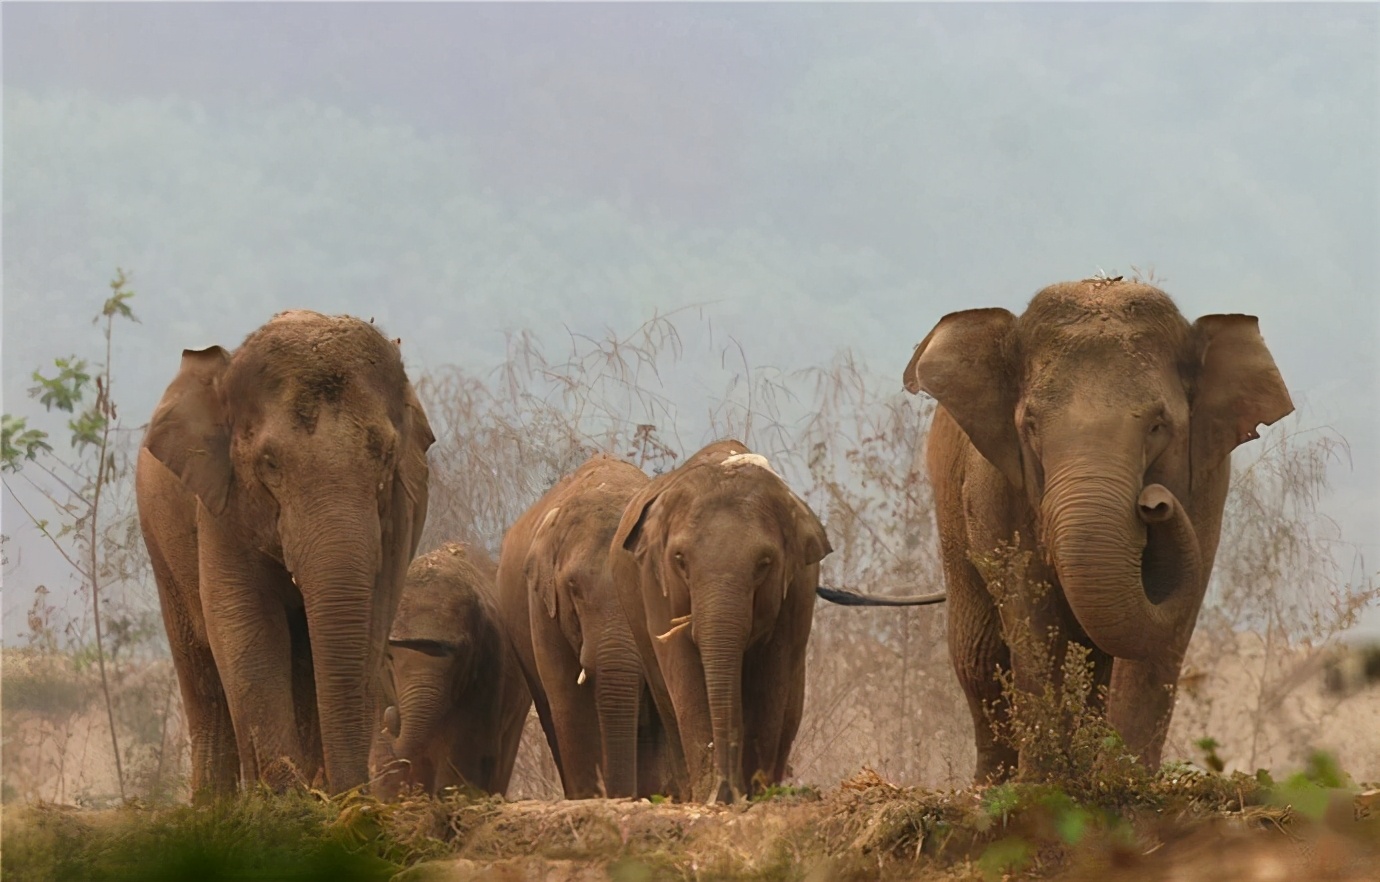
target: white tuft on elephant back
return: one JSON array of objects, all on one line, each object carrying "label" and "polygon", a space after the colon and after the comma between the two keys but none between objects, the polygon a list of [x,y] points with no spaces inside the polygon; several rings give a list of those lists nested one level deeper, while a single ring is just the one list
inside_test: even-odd
[{"label": "white tuft on elephant back", "polygon": [[728,457],[720,464],[725,468],[735,468],[747,465],[760,467],[775,475],[777,474],[764,456],[754,453],[738,453]]}]

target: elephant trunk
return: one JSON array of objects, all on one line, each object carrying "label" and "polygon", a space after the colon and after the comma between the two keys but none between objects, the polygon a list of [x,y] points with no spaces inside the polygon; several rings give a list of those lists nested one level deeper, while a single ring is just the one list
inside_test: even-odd
[{"label": "elephant trunk", "polygon": [[713,737],[713,755],[716,779],[710,793],[710,801],[730,803],[746,793],[742,768],[743,734],[742,667],[751,621],[751,608],[743,609],[743,604],[730,603],[729,598],[742,597],[745,593],[739,586],[731,585],[703,593],[708,600],[695,609],[692,620],[694,639],[699,648],[704,671]]},{"label": "elephant trunk", "polygon": [[431,766],[430,748],[432,739],[438,730],[445,711],[445,704],[441,689],[430,683],[409,684],[399,698],[399,729],[394,750],[398,758],[408,763],[407,779],[422,786],[428,793],[434,789],[434,770]]},{"label": "elephant trunk", "polygon": [[337,507],[328,524],[316,527],[295,543],[289,565],[304,599],[315,679],[315,687],[327,787],[332,793],[346,790],[368,782],[368,762],[385,633],[391,622],[376,622],[375,608],[381,567],[379,518],[373,509],[345,515]]},{"label": "elephant trunk", "polygon": [[643,677],[630,632],[624,640],[608,639],[600,643],[600,658],[596,668],[595,697],[600,726],[604,787],[608,798],[637,796],[637,725]]},{"label": "elephant trunk", "polygon": [[1198,542],[1189,516],[1173,493],[1159,484],[1143,485],[1140,471],[1109,457],[1104,449],[1047,462],[1048,482],[1041,513],[1045,544],[1071,610],[1092,641],[1103,651],[1117,658],[1144,659],[1163,656],[1167,648],[1181,643],[1196,617],[1203,590]]}]

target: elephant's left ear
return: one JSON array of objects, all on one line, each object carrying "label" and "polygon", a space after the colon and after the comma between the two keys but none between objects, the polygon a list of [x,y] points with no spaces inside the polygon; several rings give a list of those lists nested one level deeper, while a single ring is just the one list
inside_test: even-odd
[{"label": "elephant's left ear", "polygon": [[406,446],[399,461],[399,475],[405,494],[414,507],[412,541],[417,543],[423,530],[427,511],[429,472],[426,453],[436,440],[424,410],[410,382],[405,388],[404,403],[404,416],[406,431]]},{"label": "elephant's left ear", "polygon": [[794,497],[795,506],[796,534],[800,543],[801,564],[805,566],[817,563],[833,551],[827,535],[826,529],[810,507],[798,497]]},{"label": "elephant's left ear", "polygon": [[1256,427],[1274,423],[1295,410],[1287,388],[1259,330],[1257,316],[1231,314],[1202,316],[1193,325],[1197,359],[1197,376],[1191,414],[1191,463],[1194,477],[1214,471],[1241,443],[1260,437]]}]

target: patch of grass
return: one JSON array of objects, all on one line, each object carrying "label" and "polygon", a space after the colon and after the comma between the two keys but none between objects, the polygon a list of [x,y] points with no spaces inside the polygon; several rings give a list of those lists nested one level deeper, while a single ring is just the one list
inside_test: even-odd
[{"label": "patch of grass", "polygon": [[26,882],[64,882],[79,879],[95,882],[122,882],[126,880],[219,882],[223,880],[257,880],[367,882],[387,880],[424,850],[407,843],[391,826],[392,817],[376,802],[372,811],[365,801],[339,803],[304,794],[272,795],[257,793],[213,806],[153,810],[132,806],[108,812],[83,813],[50,806],[25,807],[6,814],[3,859],[4,878]]},{"label": "patch of grass", "polygon": [[788,798],[819,799],[820,795],[817,789],[807,785],[797,785],[773,784],[765,787],[751,797],[750,802],[764,802]]}]

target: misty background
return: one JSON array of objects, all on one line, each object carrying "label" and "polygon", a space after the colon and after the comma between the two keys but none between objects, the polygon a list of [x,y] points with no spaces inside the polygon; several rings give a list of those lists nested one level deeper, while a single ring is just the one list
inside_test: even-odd
[{"label": "misty background", "polygon": [[[1380,552],[1380,248],[1380,8],[1372,4],[405,4],[5,4],[3,8],[3,409],[53,431],[60,450],[67,434],[27,395],[32,370],[72,353],[100,361],[101,333],[91,322],[117,265],[132,271],[139,323],[118,326],[114,362],[123,424],[144,423],[187,347],[232,346],[277,311],[300,307],[372,317],[401,344],[411,375],[452,363],[480,371],[504,361],[509,334],[529,330],[558,351],[571,334],[627,333],[652,316],[691,306],[683,376],[669,388],[685,453],[711,439],[704,415],[723,393],[722,343],[735,340],[751,363],[796,373],[849,348],[896,387],[913,347],[947,311],[988,305],[1020,311],[1033,292],[1054,281],[1152,268],[1186,314],[1254,313],[1297,404],[1288,428],[1332,427],[1352,446],[1320,508],[1337,523],[1336,553],[1345,573],[1373,577]],[[4,641],[16,643],[38,582],[62,599],[67,570],[5,492]]]}]

